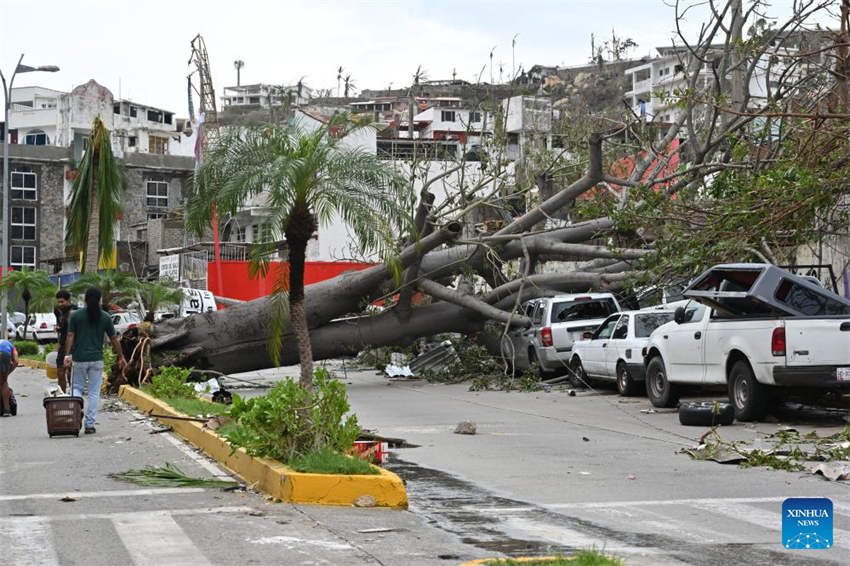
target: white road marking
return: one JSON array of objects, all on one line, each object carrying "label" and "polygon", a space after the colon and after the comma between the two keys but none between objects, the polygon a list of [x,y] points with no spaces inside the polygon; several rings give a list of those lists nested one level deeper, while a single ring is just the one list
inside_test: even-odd
[{"label": "white road marking", "polygon": [[224,480],[235,480],[230,475],[198,453],[189,445],[171,433],[162,433],[167,440],[202,467],[211,473],[215,479]]},{"label": "white road marking", "polygon": [[211,566],[211,564],[191,541],[182,529],[174,520],[168,511],[127,514],[123,516],[113,517],[112,521],[135,566],[156,566],[166,564],[173,566]]},{"label": "white road marking", "polygon": [[[781,511],[774,512],[739,504],[718,500],[712,502],[698,503],[696,507],[739,521],[759,526],[767,530],[775,532],[782,532],[782,522]],[[834,528],[832,545],[850,549],[850,532],[840,529]],[[780,537],[777,537],[777,544],[781,544]]]},{"label": "white road marking", "polygon": [[[4,523],[15,522],[21,520],[36,520],[56,522],[63,521],[98,520],[96,519],[110,520],[117,517],[122,518],[131,518],[135,515],[151,513],[148,511],[134,512],[98,513],[66,514],[54,516],[14,516],[0,517],[0,526]],[[173,516],[205,515],[212,514],[243,513],[255,511],[255,508],[247,506],[231,506],[227,507],[204,508],[168,510],[167,513]]]},{"label": "white road marking", "polygon": [[3,563],[12,566],[36,564],[43,566],[58,566],[59,562],[51,534],[46,521],[41,518],[17,517],[12,520],[0,522],[0,555],[3,559]]},{"label": "white road marking", "polygon": [[121,497],[155,496],[162,495],[190,494],[204,492],[205,488],[150,488],[152,489],[120,490],[81,492],[47,493],[19,495],[0,495],[0,501],[11,501],[53,499],[58,500],[64,497],[69,496],[80,498]]},{"label": "white road marking", "polygon": [[329,541],[302,539],[296,537],[282,536],[276,536],[272,537],[265,537],[257,539],[248,539],[248,542],[261,545],[278,544],[284,545],[287,549],[291,550],[300,545],[307,545],[314,546],[330,550],[342,550],[340,551],[356,550],[355,546],[345,543],[338,543]]}]

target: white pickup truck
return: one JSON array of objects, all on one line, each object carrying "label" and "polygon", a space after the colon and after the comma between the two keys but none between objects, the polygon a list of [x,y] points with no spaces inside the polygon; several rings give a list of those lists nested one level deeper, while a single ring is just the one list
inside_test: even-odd
[{"label": "white pickup truck", "polygon": [[850,301],[828,291],[804,278],[767,264],[730,264],[716,266],[698,277],[684,292],[690,303],[677,309],[673,321],[655,329],[645,350],[646,386],[649,399],[657,407],[672,407],[677,403],[683,385],[727,385],[736,420],[757,422],[766,416],[771,401],[782,388],[794,388],[797,392],[813,388],[850,388]]}]

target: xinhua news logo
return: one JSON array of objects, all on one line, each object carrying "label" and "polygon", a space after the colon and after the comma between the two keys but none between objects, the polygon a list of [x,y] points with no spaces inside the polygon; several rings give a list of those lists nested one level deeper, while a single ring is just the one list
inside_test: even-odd
[{"label": "xinhua news logo", "polygon": [[831,500],[826,498],[790,498],[783,501],[782,514],[782,528],[783,546],[788,549],[830,549],[833,544],[833,504]]}]

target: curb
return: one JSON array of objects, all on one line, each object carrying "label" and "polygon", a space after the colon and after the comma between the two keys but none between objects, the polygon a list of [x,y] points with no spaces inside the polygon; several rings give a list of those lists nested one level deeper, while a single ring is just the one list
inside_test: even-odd
[{"label": "curb", "polygon": [[[514,563],[520,563],[537,561],[538,562],[554,561],[560,558],[553,556],[548,557],[531,557],[509,558],[490,558],[478,559],[462,563],[460,566],[478,566],[493,563],[498,566],[500,560],[505,561],[509,560]],[[568,557],[567,560],[571,561]],[[562,561],[565,558],[561,558]]]},{"label": "curb", "polygon": [[[162,423],[172,427],[175,432],[247,482],[248,485],[284,502],[344,506],[352,506],[360,496],[368,495],[374,498],[376,507],[407,509],[408,503],[406,491],[402,481],[396,474],[380,468],[380,475],[344,475],[299,473],[276,461],[250,456],[242,447],[234,451],[227,441],[197,422],[166,419],[159,419]],[[155,412],[172,416],[184,416],[167,404],[131,386],[121,385],[118,396],[147,414]]]},{"label": "curb", "polygon": [[54,366],[49,366],[46,362],[28,359],[19,357],[19,365],[22,366],[37,369],[47,370],[50,367],[56,367]]}]

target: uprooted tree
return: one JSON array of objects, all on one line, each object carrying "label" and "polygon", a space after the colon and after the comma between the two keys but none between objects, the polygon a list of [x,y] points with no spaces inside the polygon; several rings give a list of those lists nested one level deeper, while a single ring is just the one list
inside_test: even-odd
[{"label": "uprooted tree", "polygon": [[[679,30],[667,90],[652,93],[656,115],[642,115],[629,101],[625,108],[591,116],[562,115],[544,135],[527,134],[520,160],[509,160],[511,135],[506,126],[511,107],[482,95],[478,107],[494,121],[492,138],[469,150],[463,160],[434,172],[434,162],[423,156],[405,165],[410,194],[418,196],[410,234],[395,235],[393,259],[304,288],[303,306],[315,360],[353,355],[370,346],[404,346],[417,339],[446,332],[474,337],[496,354],[507,327],[531,325],[517,309],[521,301],[546,293],[633,288],[690,276],[717,261],[793,261],[798,245],[815,241],[828,243],[847,232],[849,163],[848,24],[850,1],[796,1],[787,20],[770,19],[765,2],[675,3],[677,28],[685,16],[706,22],[696,35]],[[266,297],[217,312],[156,324],[136,350],[140,359],[148,349],[154,364],[174,364],[231,373],[299,362],[299,350],[288,319],[274,356],[269,353],[266,328],[275,297]],[[365,308],[379,300],[385,308],[376,315]],[[214,186],[204,198],[215,199]],[[830,19],[828,29],[815,24]],[[549,136],[559,143],[542,143]]]}]

